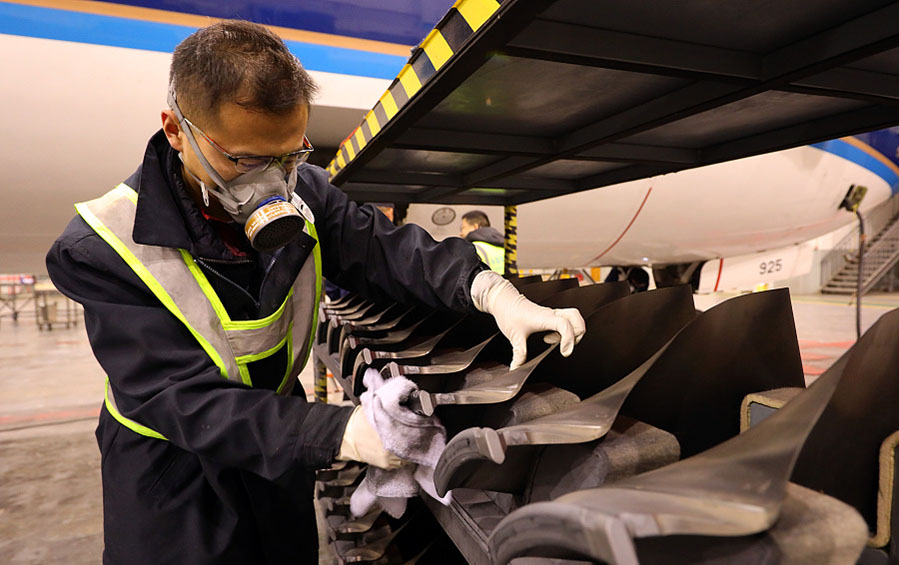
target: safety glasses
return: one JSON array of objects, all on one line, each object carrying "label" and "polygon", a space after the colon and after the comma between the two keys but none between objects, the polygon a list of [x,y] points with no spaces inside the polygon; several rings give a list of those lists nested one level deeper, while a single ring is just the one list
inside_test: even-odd
[{"label": "safety glasses", "polygon": [[169,93],[169,103],[183,128],[185,124],[198,133],[215,149],[234,164],[235,170],[239,173],[248,173],[265,169],[273,163],[277,163],[283,168],[288,171],[295,167],[298,163],[305,161],[314,148],[306,136],[303,136],[303,145],[301,149],[278,156],[260,156],[256,155],[240,156],[232,155],[223,148],[183,115],[176,99],[174,89],[170,88]]}]

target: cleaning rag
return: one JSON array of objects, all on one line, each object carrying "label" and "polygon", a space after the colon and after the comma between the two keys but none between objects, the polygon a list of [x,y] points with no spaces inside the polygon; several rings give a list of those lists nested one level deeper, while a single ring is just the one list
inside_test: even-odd
[{"label": "cleaning rag", "polygon": [[396,470],[386,470],[370,465],[362,482],[351,496],[350,507],[352,514],[357,517],[365,515],[377,506],[398,519],[405,511],[407,499],[418,494],[420,488],[444,504],[449,504],[450,496],[438,497],[433,482],[433,471],[446,443],[446,431],[435,416],[424,416],[414,412],[404,405],[412,393],[418,390],[417,385],[405,377],[396,377],[385,380],[376,369],[368,369],[363,376],[363,382],[367,389],[360,397],[364,412],[381,439],[385,449],[411,463]]}]

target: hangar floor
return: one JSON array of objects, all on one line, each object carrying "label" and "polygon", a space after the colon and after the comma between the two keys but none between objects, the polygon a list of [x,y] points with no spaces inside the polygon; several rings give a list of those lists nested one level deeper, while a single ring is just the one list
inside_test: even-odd
[{"label": "hangar floor", "polygon": [[[71,329],[39,330],[33,318],[26,317],[15,323],[5,317],[0,326],[0,409],[0,563],[99,563],[102,549],[102,527],[99,458],[93,432],[103,392],[103,373],[92,356],[82,323]],[[822,295],[793,296],[793,309],[807,383],[822,373],[855,340],[855,307],[846,298]],[[862,308],[863,331],[887,311],[899,307],[899,294],[875,294],[866,296]],[[695,296],[697,307],[704,309],[729,296]],[[312,372],[307,366],[300,378],[306,391],[312,393]]]}]

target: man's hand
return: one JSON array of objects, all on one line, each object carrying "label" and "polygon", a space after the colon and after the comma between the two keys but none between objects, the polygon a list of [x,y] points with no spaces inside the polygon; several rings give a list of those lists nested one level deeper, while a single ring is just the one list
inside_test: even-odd
[{"label": "man's hand", "polygon": [[348,421],[337,458],[339,460],[350,460],[362,462],[388,470],[399,468],[405,464],[404,460],[385,449],[379,436],[370,423],[361,405],[355,408]]},{"label": "man's hand", "polygon": [[474,305],[481,311],[493,315],[501,331],[511,342],[514,355],[509,369],[513,370],[523,364],[527,357],[527,337],[533,333],[543,331],[557,332],[544,339],[549,343],[561,341],[561,355],[568,357],[585,333],[585,322],[577,309],[552,309],[535,304],[519,293],[510,282],[493,272],[485,270],[475,276],[472,284],[471,295]]}]

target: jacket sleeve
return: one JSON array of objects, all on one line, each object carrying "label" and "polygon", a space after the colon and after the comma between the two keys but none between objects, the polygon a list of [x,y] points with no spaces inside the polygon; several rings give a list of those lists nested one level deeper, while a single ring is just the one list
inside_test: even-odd
[{"label": "jacket sleeve", "polygon": [[418,302],[436,308],[467,312],[474,310],[470,295],[471,281],[477,273],[488,268],[480,261],[472,244],[454,236],[437,243],[423,228],[413,224],[396,227],[374,207],[369,205],[359,206],[347,198],[346,194],[329,183],[326,170],[307,164],[299,171],[298,193],[313,211],[322,250],[323,273],[330,280],[341,287],[358,292],[374,300],[391,300],[409,304]]},{"label": "jacket sleeve", "polygon": [[47,254],[47,268],[52,280],[61,292],[84,306],[85,325],[94,354],[107,375],[121,414],[162,434],[176,446],[217,463],[250,471],[273,481],[297,467],[326,468],[336,456],[351,409],[319,403],[309,403],[301,396],[286,397],[226,380],[190,332],[159,301],[110,246],[92,231],[78,216]]}]

